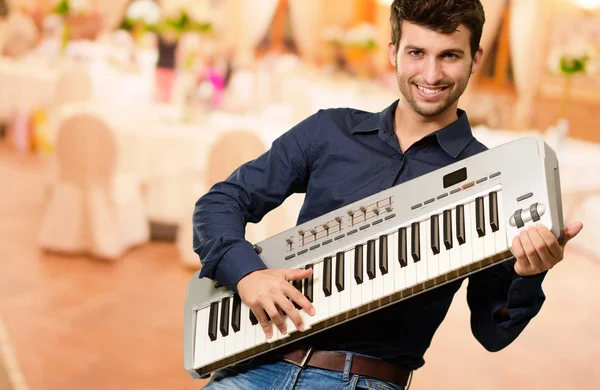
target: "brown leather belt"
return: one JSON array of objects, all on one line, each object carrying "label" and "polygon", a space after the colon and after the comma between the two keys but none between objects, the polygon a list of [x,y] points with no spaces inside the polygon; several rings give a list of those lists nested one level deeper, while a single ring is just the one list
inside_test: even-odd
[{"label": "brown leather belt", "polygon": [[[343,372],[346,364],[346,353],[318,350],[313,350],[311,346],[300,345],[289,348],[284,348],[277,356],[290,363],[303,367],[309,366],[334,371]],[[399,365],[394,364],[378,359],[362,356],[353,355],[350,373],[370,377],[376,379],[401,385],[406,387],[411,374],[411,370]]]}]

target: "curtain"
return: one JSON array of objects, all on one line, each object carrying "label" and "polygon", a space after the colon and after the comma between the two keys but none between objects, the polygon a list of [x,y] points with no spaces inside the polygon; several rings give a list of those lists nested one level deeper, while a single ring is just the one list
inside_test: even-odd
[{"label": "curtain", "polygon": [[540,39],[546,35],[547,17],[547,7],[543,7],[540,0],[510,0],[510,46],[515,86],[518,93],[518,97],[514,115],[515,121],[514,125],[518,128],[524,128],[530,125],[535,96],[540,82],[544,63],[544,42]]},{"label": "curtain", "polygon": [[305,60],[310,61],[314,59],[317,48],[320,18],[320,11],[323,5],[321,0],[289,0],[289,6],[291,25],[293,35],[301,55]]},{"label": "curtain", "polygon": [[239,37],[238,46],[239,54],[244,58],[253,58],[253,50],[267,31],[271,23],[277,7],[279,0],[242,0],[240,11],[242,16],[241,21],[241,36]]}]

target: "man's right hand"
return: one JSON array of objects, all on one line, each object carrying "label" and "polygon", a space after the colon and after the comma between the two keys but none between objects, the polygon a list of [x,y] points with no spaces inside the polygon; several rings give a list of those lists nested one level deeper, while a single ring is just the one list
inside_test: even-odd
[{"label": "man's right hand", "polygon": [[265,311],[283,335],[287,332],[284,318],[279,312],[278,307],[292,320],[298,330],[304,330],[304,325],[300,315],[293,303],[297,303],[300,307],[312,316],[317,312],[309,300],[288,281],[301,280],[309,277],[312,273],[312,269],[301,270],[297,269],[266,269],[252,272],[241,279],[238,283],[237,287],[240,298],[252,311],[260,324],[268,340],[272,337],[273,331],[265,313]]}]

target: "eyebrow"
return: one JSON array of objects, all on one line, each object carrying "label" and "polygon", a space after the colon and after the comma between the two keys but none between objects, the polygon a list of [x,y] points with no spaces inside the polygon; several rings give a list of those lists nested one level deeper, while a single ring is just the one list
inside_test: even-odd
[{"label": "eyebrow", "polygon": [[[449,53],[454,53],[462,55],[466,54],[465,53],[462,49],[458,48],[450,48],[452,49],[447,49],[443,51],[440,53],[441,55]],[[411,45],[406,45],[404,49],[405,50],[417,50],[425,52],[427,51],[423,48],[417,46]]]}]

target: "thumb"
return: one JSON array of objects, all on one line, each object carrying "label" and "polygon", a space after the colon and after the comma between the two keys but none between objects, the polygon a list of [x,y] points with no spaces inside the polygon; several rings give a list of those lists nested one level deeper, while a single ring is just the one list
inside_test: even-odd
[{"label": "thumb", "polygon": [[307,278],[311,274],[312,270],[310,269],[285,269],[284,272],[284,276],[286,280],[290,281],[294,280],[298,280]]},{"label": "thumb", "polygon": [[583,226],[582,222],[576,221],[566,226],[564,232],[564,238],[563,245],[564,245],[570,240],[576,236],[582,230]]}]

